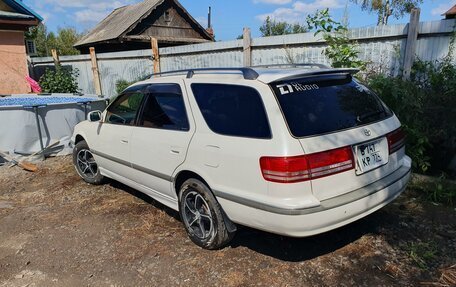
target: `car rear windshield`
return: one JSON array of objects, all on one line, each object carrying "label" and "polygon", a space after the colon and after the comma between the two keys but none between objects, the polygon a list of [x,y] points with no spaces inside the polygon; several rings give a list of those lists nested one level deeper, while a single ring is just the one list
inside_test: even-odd
[{"label": "car rear windshield", "polygon": [[378,97],[370,90],[355,80],[348,74],[336,74],[334,75],[328,75],[316,76],[309,78],[300,78],[272,83],[271,86],[277,98],[292,134],[296,137],[305,137],[329,133],[368,124],[385,119],[393,114]]}]

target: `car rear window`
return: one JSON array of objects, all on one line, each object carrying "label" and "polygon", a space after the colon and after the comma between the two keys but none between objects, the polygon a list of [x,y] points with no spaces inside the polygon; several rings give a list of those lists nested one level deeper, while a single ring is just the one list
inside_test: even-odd
[{"label": "car rear window", "polygon": [[368,124],[385,119],[393,114],[378,97],[371,91],[363,85],[352,79],[351,75],[343,74],[337,74],[335,75],[326,75],[307,78],[289,80],[272,83],[271,86],[277,98],[292,134],[296,137],[304,137],[324,134]]},{"label": "car rear window", "polygon": [[220,84],[192,84],[191,87],[196,100],[206,122],[210,129],[214,132],[222,135],[254,138],[267,139],[271,138],[271,132],[263,103],[258,91],[250,87],[244,86]]}]

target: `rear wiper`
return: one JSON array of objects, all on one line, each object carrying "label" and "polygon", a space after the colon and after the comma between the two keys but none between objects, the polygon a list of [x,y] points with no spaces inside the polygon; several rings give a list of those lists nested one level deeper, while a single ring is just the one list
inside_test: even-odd
[{"label": "rear wiper", "polygon": [[385,114],[385,111],[381,110],[379,111],[377,111],[369,113],[362,115],[357,116],[356,120],[358,121],[356,122],[363,123],[365,119],[375,116],[379,115],[380,114]]}]

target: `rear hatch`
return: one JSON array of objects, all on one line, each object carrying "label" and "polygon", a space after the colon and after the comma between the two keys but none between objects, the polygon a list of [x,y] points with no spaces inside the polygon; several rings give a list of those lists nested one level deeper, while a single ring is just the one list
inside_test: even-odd
[{"label": "rear hatch", "polygon": [[307,159],[313,194],[320,200],[324,200],[350,192],[374,182],[390,174],[399,168],[404,155],[403,140],[403,135],[400,130],[400,123],[393,113],[376,95],[363,85],[358,82],[348,73],[336,73],[281,80],[271,84],[288,126],[290,133],[299,140]]}]

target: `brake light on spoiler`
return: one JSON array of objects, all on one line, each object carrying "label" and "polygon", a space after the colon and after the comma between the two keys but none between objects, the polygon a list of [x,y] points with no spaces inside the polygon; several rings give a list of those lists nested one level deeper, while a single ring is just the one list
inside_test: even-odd
[{"label": "brake light on spoiler", "polygon": [[354,169],[355,163],[351,146],[342,148],[316,153],[306,155],[290,157],[264,157],[260,158],[260,166],[264,179],[268,181],[282,183],[292,183],[306,181],[323,177],[343,172],[349,170]]}]

